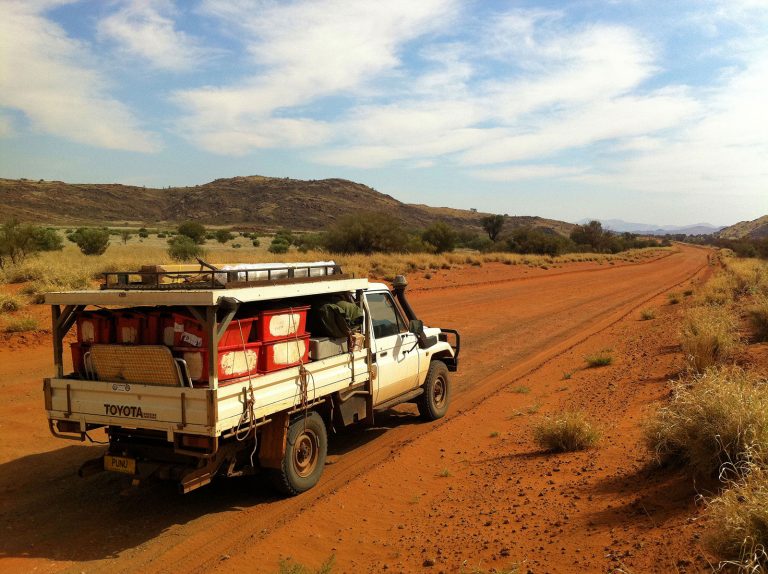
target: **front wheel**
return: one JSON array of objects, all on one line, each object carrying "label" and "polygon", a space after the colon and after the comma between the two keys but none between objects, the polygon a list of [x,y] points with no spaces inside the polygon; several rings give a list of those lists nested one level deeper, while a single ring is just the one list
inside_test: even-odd
[{"label": "front wheel", "polygon": [[443,417],[446,413],[449,405],[450,397],[450,385],[449,372],[447,367],[442,361],[432,361],[429,368],[425,382],[423,386],[424,392],[418,399],[417,404],[418,410],[422,418],[429,421],[436,420]]},{"label": "front wheel", "polygon": [[308,490],[317,484],[323,471],[327,452],[327,434],[324,422],[319,414],[312,411],[306,418],[299,418],[292,422],[288,429],[286,445],[281,467],[273,471],[272,479],[277,489],[282,493],[293,496]]}]

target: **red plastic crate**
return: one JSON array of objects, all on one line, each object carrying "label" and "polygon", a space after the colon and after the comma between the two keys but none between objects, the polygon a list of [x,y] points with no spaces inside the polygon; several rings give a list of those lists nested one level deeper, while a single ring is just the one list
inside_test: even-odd
[{"label": "red plastic crate", "polygon": [[257,340],[264,342],[276,341],[296,336],[301,337],[305,335],[306,331],[306,326],[307,312],[310,306],[300,306],[298,307],[260,311],[258,316],[257,331]]},{"label": "red plastic crate", "polygon": [[294,337],[277,341],[263,342],[259,351],[258,371],[261,373],[267,373],[298,365],[308,361],[309,341],[310,334],[307,334],[302,336]]},{"label": "red plastic crate", "polygon": [[238,346],[242,346],[243,342],[248,344],[256,341],[254,326],[258,321],[258,317],[248,317],[250,318],[233,319],[219,341],[219,348]]},{"label": "red plastic crate", "polygon": [[78,343],[90,344],[97,343],[107,344],[113,342],[113,323],[111,315],[100,312],[82,312],[77,319],[77,337]]},{"label": "red plastic crate", "polygon": [[[207,348],[207,338],[202,326],[197,320],[184,315],[173,314],[174,336],[173,347],[180,347]],[[258,322],[258,316],[240,319],[233,319],[219,341],[219,349],[235,346],[242,346],[243,342],[247,345],[255,340],[252,330],[254,324]]]},{"label": "red plastic crate", "polygon": [[[218,349],[218,377],[220,382],[257,374],[257,367],[259,359],[259,348],[261,344],[257,342],[246,344],[245,350],[241,345],[221,348]],[[186,361],[191,380],[197,383],[208,383],[209,361],[208,349],[179,347],[173,349],[175,356]]]},{"label": "red plastic crate", "polygon": [[115,322],[116,342],[120,344],[140,344],[145,343],[147,324],[146,316],[133,312],[122,311],[115,313]]},{"label": "red plastic crate", "polygon": [[142,314],[144,315],[146,321],[142,339],[143,344],[152,345],[156,345],[163,344],[163,335],[161,329],[161,313],[156,311],[150,311]]},{"label": "red plastic crate", "polygon": [[87,377],[87,372],[85,366],[85,354],[90,351],[91,344],[73,343],[70,345],[72,358],[73,372],[82,377]]}]

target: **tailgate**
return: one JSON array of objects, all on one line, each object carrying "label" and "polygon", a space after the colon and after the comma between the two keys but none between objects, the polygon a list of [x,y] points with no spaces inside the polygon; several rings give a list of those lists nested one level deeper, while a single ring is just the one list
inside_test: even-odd
[{"label": "tailgate", "polygon": [[45,406],[50,420],[57,420],[79,422],[82,431],[86,431],[86,425],[106,425],[163,430],[172,435],[174,430],[214,435],[215,431],[216,405],[215,390],[128,383],[116,383],[99,381],[51,378],[44,381]]}]

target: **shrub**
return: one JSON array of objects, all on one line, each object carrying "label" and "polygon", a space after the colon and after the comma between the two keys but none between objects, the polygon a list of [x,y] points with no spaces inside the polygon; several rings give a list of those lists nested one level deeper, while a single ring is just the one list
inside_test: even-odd
[{"label": "shrub", "polygon": [[255,238],[252,241],[252,246],[255,247],[259,247],[260,245],[260,243],[259,239]]},{"label": "shrub", "polygon": [[528,227],[523,227],[515,230],[507,241],[507,245],[509,250],[516,253],[527,254],[537,254],[555,256],[571,250],[575,247],[571,241],[561,236],[554,232],[545,232],[545,231]]},{"label": "shrub", "polygon": [[193,240],[196,244],[201,245],[205,243],[206,235],[206,230],[204,226],[197,222],[188,221],[181,224],[176,228],[179,235],[185,236]]},{"label": "shrub", "polygon": [[274,238],[267,249],[271,253],[287,253],[291,246],[289,244],[282,241],[276,241]]},{"label": "shrub", "polygon": [[583,414],[578,412],[565,412],[553,417],[547,417],[534,428],[534,440],[541,448],[553,452],[567,452],[586,449],[593,446],[598,442],[600,435],[596,428],[591,423],[587,421]]},{"label": "shrub", "polygon": [[157,237],[163,239],[163,238],[167,238],[167,234],[163,232],[159,232],[157,235]]},{"label": "shrub", "polygon": [[4,313],[13,312],[17,311],[21,309],[23,305],[22,301],[17,297],[10,295],[6,295],[0,294],[0,313]]},{"label": "shrub", "polygon": [[681,344],[690,368],[697,373],[703,372],[707,368],[713,366],[726,360],[732,356],[738,347],[739,341],[736,331],[736,321],[732,314],[724,307],[707,306],[690,309],[685,316],[681,338]]},{"label": "shrub", "polygon": [[42,251],[50,251],[61,250],[63,247],[61,238],[54,229],[19,223],[16,219],[12,219],[0,226],[0,269],[5,268],[9,264],[18,265],[27,257]]},{"label": "shrub", "polygon": [[613,358],[611,354],[607,351],[600,351],[600,352],[590,355],[585,356],[584,358],[589,368],[596,368],[609,365],[613,363]]},{"label": "shrub", "polygon": [[181,234],[174,237],[169,240],[168,254],[174,261],[189,261],[202,256],[203,252],[199,244],[189,236]]},{"label": "shrub", "polygon": [[33,317],[21,317],[19,318],[12,319],[5,324],[4,331],[7,333],[15,333],[33,331],[38,329],[38,323]]},{"label": "shrub", "polygon": [[728,369],[709,369],[705,373],[673,384],[671,402],[657,411],[646,424],[645,433],[646,443],[654,451],[658,462],[676,464],[688,464],[697,472],[708,475],[716,475],[725,462],[738,469],[743,461],[758,457],[763,460],[768,460],[768,392],[765,381],[760,381],[743,370],[732,368]]},{"label": "shrub", "polygon": [[505,220],[503,215],[489,215],[481,219],[481,225],[488,235],[491,242],[495,242],[502,230]]},{"label": "shrub", "polygon": [[707,539],[708,546],[718,555],[727,561],[721,566],[735,567],[738,572],[765,572],[768,566],[768,470],[755,465],[746,477],[734,482],[719,496],[708,501],[708,508],[712,523],[712,530]]},{"label": "shrub", "polygon": [[755,338],[759,341],[768,341],[768,297],[764,296],[760,296],[756,298],[755,303],[749,310],[749,317],[753,326]]},{"label": "shrub", "polygon": [[334,224],[329,227],[324,237],[325,246],[330,252],[345,253],[361,253],[370,254],[376,252],[405,252],[408,238],[397,219],[385,213],[366,212],[360,214],[343,216]]},{"label": "shrub", "polygon": [[305,233],[294,239],[294,243],[299,251],[303,253],[313,250],[320,250],[324,239],[321,233]]},{"label": "shrub", "polygon": [[669,304],[671,305],[675,305],[679,303],[680,303],[680,294],[676,292],[672,292],[667,295]]},{"label": "shrub", "polygon": [[651,320],[655,318],[656,317],[656,313],[655,309],[651,308],[647,308],[642,310],[640,316],[642,320]]},{"label": "shrub", "polygon": [[214,236],[217,242],[221,243],[225,243],[234,239],[236,237],[228,230],[221,229],[215,231]]},{"label": "shrub", "polygon": [[108,229],[104,228],[79,228],[67,237],[75,243],[83,254],[88,255],[100,255],[105,252],[109,244],[110,233]]},{"label": "shrub", "polygon": [[147,229],[143,227],[141,228],[140,228],[138,232],[138,236],[141,238],[147,238],[149,237],[149,233]]},{"label": "shrub", "polygon": [[437,221],[424,230],[421,237],[423,241],[433,247],[436,253],[441,253],[453,251],[457,241],[457,235],[453,228],[445,222]]}]

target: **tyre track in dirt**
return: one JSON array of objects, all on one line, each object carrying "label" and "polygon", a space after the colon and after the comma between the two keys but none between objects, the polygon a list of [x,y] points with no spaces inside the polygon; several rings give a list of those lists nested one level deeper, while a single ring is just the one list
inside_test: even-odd
[{"label": "tyre track in dirt", "polygon": [[[265,491],[259,494],[260,482],[247,480],[226,480],[182,498],[173,496],[170,488],[160,485],[115,497],[120,480],[105,475],[83,482],[67,474],[75,464],[65,464],[64,453],[52,458],[58,486],[51,494],[36,494],[6,505],[16,525],[23,529],[34,524],[42,530],[34,535],[32,549],[12,537],[0,543],[0,557],[14,558],[8,565],[22,565],[15,559],[44,558],[49,570],[82,571],[85,562],[88,571],[207,572],[223,557],[255,544],[272,530],[286,524],[321,498],[331,496],[342,486],[386,461],[393,451],[427,433],[435,432],[446,421],[472,408],[504,386],[534,370],[547,361],[616,322],[658,294],[682,284],[705,272],[708,251],[683,246],[678,254],[637,265],[624,265],[528,278],[523,282],[496,282],[458,286],[445,290],[413,292],[414,306],[427,323],[460,329],[463,335],[462,366],[457,378],[451,416],[431,425],[418,424],[407,407],[378,418],[378,427],[363,432],[345,433],[334,442],[331,461],[318,487],[299,497],[280,501]],[[46,549],[39,546],[47,540],[55,547]],[[89,551],[77,550],[77,546],[92,545]],[[44,482],[31,480],[26,483],[34,487]],[[62,493],[73,500],[61,504]],[[73,514],[78,530],[72,532]]]}]

